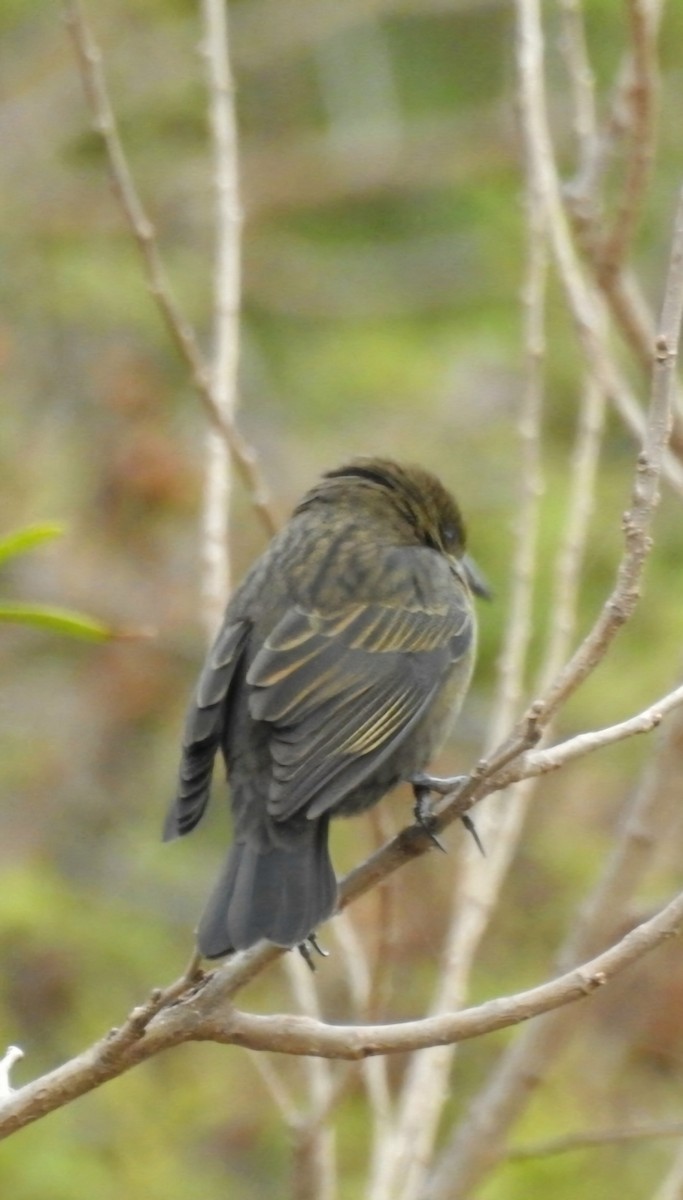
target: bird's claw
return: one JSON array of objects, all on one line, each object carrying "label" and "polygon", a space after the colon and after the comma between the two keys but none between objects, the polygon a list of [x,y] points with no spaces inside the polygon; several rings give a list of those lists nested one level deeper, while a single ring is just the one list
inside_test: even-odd
[{"label": "bird's claw", "polygon": [[322,948],[318,942],[316,933],[313,932],[297,946],[298,950],[309,968],[313,973],[317,970],[311,952],[311,947],[320,956],[324,958],[329,957],[329,952]]},{"label": "bird's claw", "polygon": [[468,813],[463,813],[460,818],[467,831],[471,834],[478,849],[483,857],[486,857],[486,852],[473,820]]},{"label": "bird's claw", "polygon": [[413,789],[415,798],[414,813],[416,822],[428,836],[437,848],[447,854],[446,848],[440,840],[434,830],[435,817],[431,810],[429,802],[430,794],[429,788],[413,781]]},{"label": "bird's claw", "polygon": [[[445,852],[445,848],[434,832],[432,827],[435,819],[429,804],[430,793],[434,791],[442,795],[455,793],[467,780],[468,776],[458,776],[442,778],[422,773],[418,773],[411,778],[415,799],[414,813],[416,821],[438,847]],[[481,854],[485,857],[486,853],[474,823],[468,813],[463,813],[460,818],[464,826],[473,838]]]}]

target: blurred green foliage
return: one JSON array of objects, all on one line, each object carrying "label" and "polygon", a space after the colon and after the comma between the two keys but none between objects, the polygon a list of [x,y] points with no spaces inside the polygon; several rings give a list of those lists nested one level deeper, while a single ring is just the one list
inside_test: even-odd
[{"label": "blurred green foliage", "polygon": [[[75,646],[28,628],[0,627],[3,685],[0,943],[2,1036],[27,1052],[14,1081],[34,1077],[78,1051],[183,966],[226,832],[223,804],[189,843],[162,848],[158,830],[173,786],[183,709],[203,652],[197,580],[203,449],[203,417],[152,304],[108,182],[58,12],[36,0],[7,0],[0,8],[0,236],[2,240],[0,470],[3,529],[46,529],[52,512],[64,513],[71,533],[63,544],[7,563],[8,601],[95,612],[114,627],[157,627],[157,641]],[[506,606],[519,459],[515,427],[524,364],[518,299],[525,252],[520,154],[515,122],[512,11],[501,2],[386,8],[381,16],[298,0],[235,0],[230,7],[241,143],[245,278],[240,423],[259,450],[282,515],[322,468],[363,451],[424,461],[458,493],[469,521],[472,550],[496,589],[496,603],[481,610],[481,666],[445,768],[463,768],[480,754]],[[17,1135],[2,1148],[0,1187],[15,1200],[166,1200],[280,1197],[289,1194],[289,1138],[248,1056],[222,1047],[197,1045],[163,1056]],[[197,6],[182,0],[90,4],[132,167],[155,224],[176,291],[207,346],[211,321],[212,194]],[[503,993],[543,978],[557,942],[609,847],[618,810],[646,758],[647,745],[635,742],[566,771],[543,791],[474,978],[475,999]],[[657,1043],[654,1010],[631,1005],[627,983],[586,1005],[584,1039],[561,1063],[518,1134],[526,1140],[675,1111],[681,1039]],[[607,723],[643,706],[673,683],[683,638],[680,505],[664,497],[643,604],[609,659],[564,713],[561,733]],[[546,643],[551,560],[564,517],[580,380],[574,331],[558,294],[552,293],[543,456],[546,479],[530,677]],[[394,885],[399,928],[388,971],[387,1018],[421,1015],[433,980],[461,831],[453,830],[451,860],[430,856],[406,869]],[[485,1200],[639,1197],[650,1192],[671,1151],[662,1143],[507,1165],[481,1192]],[[680,164],[682,6],[671,4],[662,41],[662,143],[636,256],[651,300],[659,298]],[[610,417],[581,600],[580,632],[589,627],[606,595],[621,551],[620,514],[627,503],[635,449],[617,419]],[[623,6],[615,0],[588,0],[586,14],[602,113],[625,42]],[[363,1101],[352,1090],[341,1105],[338,1127],[342,1199],[362,1194],[368,1131]],[[508,1035],[462,1046],[449,1116],[462,1112]],[[564,169],[575,169],[556,12],[549,8],[549,79]],[[238,575],[263,545],[263,535],[239,487],[234,500],[233,561]],[[672,952],[649,965],[643,992],[676,1009],[683,985]],[[350,1010],[338,953],[316,976],[323,1011],[345,1020]],[[335,832],[335,861],[350,867],[375,845],[371,825],[356,819]],[[281,977],[275,972],[253,985],[245,1001],[266,1012],[291,1004]],[[663,848],[647,901],[666,891],[681,855],[674,837]],[[357,909],[371,941],[377,900],[369,896]],[[389,804],[397,829],[409,816],[407,795]],[[280,1065],[296,1091],[302,1064]],[[625,358],[635,390],[645,399],[646,385]],[[600,1052],[599,1082],[590,1067]]]},{"label": "blurred green foliage", "polygon": [[[103,641],[115,635],[113,630],[90,617],[53,606],[23,602],[7,603],[0,601],[0,622],[25,625],[91,641]],[[58,524],[41,524],[31,526],[0,538],[0,568],[9,561],[62,534],[64,529]]]}]

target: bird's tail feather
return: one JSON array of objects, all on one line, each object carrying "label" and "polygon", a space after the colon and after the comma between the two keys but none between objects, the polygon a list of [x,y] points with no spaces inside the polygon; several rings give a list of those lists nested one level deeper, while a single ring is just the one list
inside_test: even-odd
[{"label": "bird's tail feather", "polygon": [[327,847],[328,819],[305,823],[290,845],[267,845],[238,840],[234,843],[200,922],[197,939],[199,952],[206,958],[217,958],[234,950],[245,949],[264,937],[277,945],[290,947],[300,943],[335,910],[337,898],[337,886]]}]

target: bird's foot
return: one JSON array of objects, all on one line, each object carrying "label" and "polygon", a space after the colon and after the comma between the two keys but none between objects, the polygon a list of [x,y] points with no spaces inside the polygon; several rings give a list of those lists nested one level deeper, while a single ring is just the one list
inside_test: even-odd
[{"label": "bird's foot", "polygon": [[329,956],[329,952],[323,949],[318,942],[316,932],[312,932],[305,940],[298,944],[297,948],[310,970],[315,973],[316,967],[311,952],[311,948],[320,956],[325,958]]},{"label": "bird's foot", "polygon": [[411,777],[409,781],[415,789],[419,788],[428,793],[435,792],[440,795],[450,795],[458,792],[464,783],[468,780],[469,776],[461,775],[450,777],[437,777],[419,771]]},{"label": "bird's foot", "polygon": [[416,822],[429,837],[436,847],[447,854],[446,848],[440,840],[434,830],[435,817],[430,808],[430,788],[413,782],[413,788],[415,800],[414,809],[414,814]]},{"label": "bird's foot", "polygon": [[[422,773],[417,773],[409,780],[413,787],[415,798],[414,814],[417,822],[425,831],[439,848],[445,851],[444,847],[435,834],[432,827],[435,819],[430,807],[430,793],[434,791],[441,795],[450,795],[457,792],[467,780],[468,776],[458,776],[441,778]],[[485,857],[485,850],[472,818],[466,813],[461,815],[461,820],[464,826],[473,838],[481,854]]]}]

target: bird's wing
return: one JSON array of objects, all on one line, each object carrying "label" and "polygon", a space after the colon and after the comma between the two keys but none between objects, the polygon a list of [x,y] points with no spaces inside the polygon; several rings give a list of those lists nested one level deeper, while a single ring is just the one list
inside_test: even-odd
[{"label": "bird's wing", "polygon": [[469,603],[452,586],[447,600],[432,606],[401,607],[359,603],[327,616],[295,606],[281,620],[254,659],[247,676],[251,717],[272,725],[271,749],[273,778],[267,811],[280,821],[303,809],[311,819],[329,810],[363,782],[398,747],[428,708],[450,667],[467,653],[472,644],[473,626]]},{"label": "bird's wing", "polygon": [[164,841],[187,833],[197,825],[208,803],[214,761],[220,742],[225,711],[225,699],[243,651],[250,626],[247,621],[235,621],[222,627],[207,658],[186,717],[177,794],[168,814],[164,829]]}]

